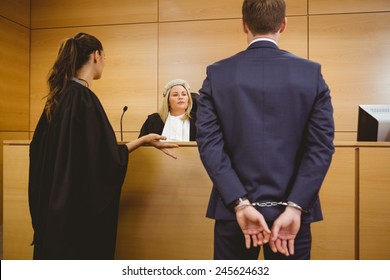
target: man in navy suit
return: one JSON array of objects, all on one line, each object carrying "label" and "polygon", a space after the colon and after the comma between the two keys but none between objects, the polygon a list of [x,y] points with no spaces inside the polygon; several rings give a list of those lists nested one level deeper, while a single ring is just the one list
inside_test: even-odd
[{"label": "man in navy suit", "polygon": [[330,91],[321,74],[321,66],[317,63],[301,58],[278,48],[279,37],[286,27],[285,4],[284,0],[245,0],[242,7],[243,17],[243,28],[249,44],[247,49],[231,57],[208,66],[206,78],[200,91],[197,116],[197,142],[202,161],[213,183],[213,187],[206,216],[215,220],[214,239],[214,259],[258,259],[261,244],[263,245],[265,259],[310,259],[311,239],[310,223],[322,220],[319,192],[324,178],[329,168],[334,150],[333,142],[334,136],[333,108],[331,102]]}]

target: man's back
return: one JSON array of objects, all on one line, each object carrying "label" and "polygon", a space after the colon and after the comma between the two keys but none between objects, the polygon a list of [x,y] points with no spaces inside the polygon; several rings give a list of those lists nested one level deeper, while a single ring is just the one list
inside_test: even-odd
[{"label": "man's back", "polygon": [[[313,139],[325,135],[315,130],[333,129],[333,125],[324,115],[332,111],[331,107],[320,108],[326,112],[315,112],[316,102],[330,102],[329,90],[322,78],[319,64],[300,58],[281,50],[273,42],[261,41],[250,45],[248,49],[234,56],[216,63],[208,67],[208,76],[202,88],[199,102],[198,143],[203,161],[208,171],[215,174],[214,184],[223,198],[228,199],[231,189],[225,186],[218,187],[218,178],[222,173],[234,171],[247,192],[251,201],[262,202],[285,201],[290,191],[299,179],[308,184],[295,191],[297,197],[302,195],[302,191],[315,198],[305,207],[314,208],[309,220],[322,220],[317,194],[320,184],[313,182],[312,176],[325,175],[333,152],[332,135],[327,139]],[[234,218],[234,214],[218,201],[218,195],[214,194],[210,201],[208,216],[212,218]],[[220,129],[224,148],[219,150],[203,144],[210,140],[209,134]],[[264,210],[266,219],[273,220],[284,210],[275,207]],[[207,114],[210,104],[214,107],[216,122],[210,126],[210,118]],[[308,160],[303,160],[305,148],[313,151]],[[315,121],[314,127],[309,123]],[[201,118],[207,116],[206,120]]]}]

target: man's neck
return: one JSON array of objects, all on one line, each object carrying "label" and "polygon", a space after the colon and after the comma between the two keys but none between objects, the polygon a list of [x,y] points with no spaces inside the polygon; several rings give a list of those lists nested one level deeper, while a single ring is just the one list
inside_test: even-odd
[{"label": "man's neck", "polygon": [[279,32],[274,34],[258,35],[251,35],[249,32],[247,38],[247,43],[249,44],[253,41],[257,39],[270,39],[276,42],[277,46],[278,45],[280,36],[280,34]]}]

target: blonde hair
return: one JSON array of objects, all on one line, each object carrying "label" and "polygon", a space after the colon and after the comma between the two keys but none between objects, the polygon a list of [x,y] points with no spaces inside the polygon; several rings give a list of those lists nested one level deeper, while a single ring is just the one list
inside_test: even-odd
[{"label": "blonde hair", "polygon": [[188,83],[184,80],[180,79],[175,79],[166,84],[163,91],[163,101],[158,111],[158,113],[160,116],[163,122],[165,123],[170,111],[169,104],[169,98],[171,90],[173,87],[179,85],[185,88],[188,96],[188,107],[187,107],[184,115],[181,120],[187,120],[191,118],[190,114],[192,109],[193,103],[192,97],[190,91],[190,87]]}]

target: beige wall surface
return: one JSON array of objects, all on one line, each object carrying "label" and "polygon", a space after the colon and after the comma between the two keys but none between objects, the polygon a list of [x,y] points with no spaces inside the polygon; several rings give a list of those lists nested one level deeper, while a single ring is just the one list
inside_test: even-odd
[{"label": "beige wall surface", "polygon": [[54,62],[60,43],[65,39],[73,36],[79,32],[86,32],[94,35],[102,41],[106,56],[106,67],[102,79],[95,81],[92,88],[102,103],[115,130],[120,131],[120,117],[125,104],[129,108],[123,120],[123,130],[128,131],[138,131],[146,117],[146,112],[154,112],[157,108],[157,101],[156,97],[157,87],[157,24],[126,25],[122,26],[110,25],[99,27],[83,27],[60,29],[46,29],[32,30],[31,63],[31,119],[30,128],[34,129],[42,112],[45,100],[43,98],[46,94],[47,89],[46,78],[50,68]]},{"label": "beige wall surface", "polygon": [[[176,78],[187,79],[193,92],[198,92],[203,82],[207,65],[236,53],[246,48],[246,39],[241,27],[241,0],[215,1],[194,0],[182,1],[176,0],[122,1],[91,1],[65,1],[33,0],[31,4],[31,50],[32,62],[30,131],[33,131],[44,102],[40,98],[44,95],[46,88],[44,79],[54,59],[60,40],[81,31],[89,32],[99,37],[107,50],[108,63],[102,80],[95,83],[93,89],[101,100],[115,131],[119,130],[119,118],[124,105],[130,107],[124,118],[124,129],[126,133],[137,133],[147,115],[156,111],[161,100],[161,90],[169,80]],[[389,1],[377,0],[367,1],[287,0],[288,26],[281,39],[280,47],[298,55],[321,63],[324,77],[332,91],[336,124],[336,140],[355,140],[357,125],[358,104],[383,103],[389,102],[387,97],[390,87],[389,71],[390,59],[389,51],[390,35],[387,29],[390,17]]]},{"label": "beige wall surface", "polygon": [[390,10],[390,1],[386,0],[369,0],[371,1],[363,0],[342,0],[344,1],[336,0],[308,0],[309,5],[310,9],[309,10],[310,14],[319,14],[342,13],[353,13],[376,12],[384,11],[389,12]]},{"label": "beige wall surface", "polygon": [[31,29],[60,27],[91,26],[137,23],[156,22],[157,18],[157,14],[158,0],[115,0],[111,1],[99,0],[84,0],[80,1],[72,0],[31,0]]},{"label": "beige wall surface", "polygon": [[[241,18],[241,12],[242,0],[215,0],[211,1],[207,0],[196,0],[198,1],[191,0],[187,1],[179,0],[159,0],[159,21],[163,22],[168,21],[204,20],[218,19]],[[286,12],[287,16],[302,15],[307,15],[307,0],[286,0],[287,8]]]},{"label": "beige wall surface", "polygon": [[29,43],[29,29],[4,18],[0,17],[0,74],[1,78],[0,83],[0,131],[28,131],[29,129]]},{"label": "beige wall surface", "polygon": [[29,84],[30,80],[29,76],[30,44],[30,0],[1,0],[0,3],[0,199],[0,223],[3,224],[3,149],[2,145],[4,139],[28,139],[29,135],[29,119],[30,115],[29,108]]},{"label": "beige wall surface", "polygon": [[375,13],[336,15],[310,16],[309,45],[309,58],[318,61],[322,64],[323,73],[332,91],[333,102],[335,110],[335,117],[336,131],[357,131],[358,104],[390,103],[389,95],[390,91],[390,33],[388,29],[390,25],[390,12],[385,13]]},{"label": "beige wall surface", "polygon": [[8,19],[9,20],[24,26],[26,27],[30,27],[30,0],[1,0],[0,3],[0,17],[3,17]]}]

